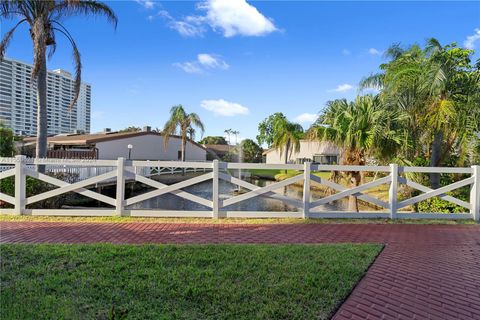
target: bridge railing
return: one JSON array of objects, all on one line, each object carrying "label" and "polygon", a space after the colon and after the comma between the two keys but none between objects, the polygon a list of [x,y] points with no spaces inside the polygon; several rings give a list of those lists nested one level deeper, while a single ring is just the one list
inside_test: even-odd
[{"label": "bridge railing", "polygon": [[[308,218],[372,218],[401,219],[408,218],[423,219],[480,219],[480,166],[460,168],[444,167],[403,167],[393,164],[386,166],[356,166],[301,164],[263,164],[212,162],[152,161],[128,161],[122,158],[115,160],[26,159],[23,155],[12,158],[0,158],[0,179],[14,177],[14,195],[0,191],[0,202],[10,204],[12,208],[0,208],[0,213],[7,214],[87,216],[118,216],[244,218],[280,218],[285,217]],[[44,209],[30,209],[29,205],[72,191],[103,203],[104,207]],[[137,204],[167,194],[171,194],[200,206],[206,210],[182,210],[138,209]],[[287,175],[286,179],[259,186],[242,178],[242,173],[235,176],[236,171],[292,170],[295,174]],[[414,204],[437,196],[464,209],[463,213],[411,212]],[[268,198],[283,202],[295,210],[289,211],[235,210],[235,206],[257,197]],[[428,173],[455,174],[461,179],[436,189],[432,189],[413,180],[411,175]],[[361,179],[367,182],[357,186],[349,187],[314,172],[352,172],[375,176],[371,179]],[[332,210],[325,206],[347,197],[353,197],[378,209],[356,212]],[[26,195],[26,177],[31,177],[53,185],[58,188],[34,195]],[[196,174],[186,174],[180,181],[168,185],[153,178],[158,175],[176,173],[181,174],[191,172]],[[147,186],[144,193],[127,197],[125,191],[128,182],[137,182]],[[107,183],[115,185],[115,195],[110,197],[89,187]],[[65,181],[55,176],[54,172],[87,172],[75,180]],[[448,192],[465,187],[470,188],[469,201],[456,198]],[[241,192],[226,195],[220,193],[221,182],[235,185]],[[301,199],[280,191],[291,184],[302,190]],[[331,190],[320,198],[312,196],[312,184]],[[399,196],[401,184],[421,193],[413,196]],[[373,188],[388,190],[388,199],[376,197],[367,191]],[[188,190],[189,187],[200,183],[207,192],[203,197]],[[41,173],[34,168],[39,165],[46,165],[46,173]]]}]

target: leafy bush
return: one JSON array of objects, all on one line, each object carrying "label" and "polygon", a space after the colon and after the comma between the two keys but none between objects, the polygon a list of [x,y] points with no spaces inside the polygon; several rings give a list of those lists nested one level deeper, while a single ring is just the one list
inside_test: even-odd
[{"label": "leafy bush", "polygon": [[0,121],[0,157],[10,157],[14,156],[15,152],[15,148],[13,131],[2,123]]},{"label": "leafy bush", "polygon": [[[468,211],[463,207],[442,199],[437,197],[433,197],[426,200],[422,201],[417,204],[417,212],[446,213],[460,213]],[[470,188],[467,186],[452,191],[447,193],[449,195],[464,201],[468,202],[469,198]],[[446,185],[454,182],[451,178]]]},{"label": "leafy bush", "polygon": [[435,197],[433,197],[418,203],[417,208],[418,212],[441,213],[462,213],[468,210],[463,207],[442,199]]},{"label": "leafy bush", "polygon": [[[26,197],[33,196],[39,194],[58,188],[58,187],[37,179],[30,177],[26,177]],[[71,196],[66,193],[37,202],[29,206],[29,208],[56,209],[61,208]],[[12,196],[15,194],[15,182],[14,175],[0,180],[0,190],[5,194]],[[69,173],[57,173],[49,175],[55,178],[70,183],[76,182],[77,175]],[[12,204],[1,202],[0,200],[0,208],[12,208]]]}]

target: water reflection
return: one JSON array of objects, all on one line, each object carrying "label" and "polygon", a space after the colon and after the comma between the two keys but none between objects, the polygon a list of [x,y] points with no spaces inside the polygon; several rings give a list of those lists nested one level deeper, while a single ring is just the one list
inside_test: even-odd
[{"label": "water reflection", "polygon": [[[129,209],[148,209],[171,210],[196,211],[212,211],[207,207],[169,193],[140,202],[129,207]],[[236,211],[275,211],[280,212],[297,211],[297,208],[287,204],[280,200],[268,198],[267,196],[257,196],[225,207],[221,210]],[[212,198],[212,181],[206,181],[201,183],[185,188],[183,190],[200,197],[211,200]],[[221,180],[219,186],[220,199],[224,200],[235,196],[239,186]],[[276,190],[273,192],[298,200],[302,200],[303,192],[301,187],[291,185]],[[331,204],[322,205],[310,211],[319,211],[328,212],[345,210],[345,202],[338,201]],[[259,179],[255,179],[248,182],[262,187],[274,183],[274,181]],[[311,193],[311,200],[317,200],[323,197],[323,195],[312,190]],[[143,189],[142,193],[148,191]]]}]

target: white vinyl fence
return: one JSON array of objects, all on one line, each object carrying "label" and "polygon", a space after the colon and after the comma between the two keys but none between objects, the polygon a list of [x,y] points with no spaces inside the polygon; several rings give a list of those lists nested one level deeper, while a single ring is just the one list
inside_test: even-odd
[{"label": "white vinyl fence", "polygon": [[[0,209],[0,213],[9,214],[83,216],[181,217],[240,218],[280,218],[285,217],[308,218],[379,218],[402,219],[408,218],[421,219],[480,219],[480,165],[467,168],[435,167],[401,167],[395,164],[388,166],[351,166],[302,164],[262,164],[210,162],[149,161],[101,160],[28,159],[23,156],[12,158],[0,158],[0,179],[15,176],[15,196],[0,192],[0,201],[12,204],[14,209]],[[111,207],[101,208],[27,209],[28,205],[68,192],[74,192],[99,201]],[[148,209],[129,209],[135,204],[169,193],[209,208],[209,210],[192,211]],[[302,173],[293,177],[261,187],[234,176],[230,172],[253,169],[272,170],[297,170]],[[375,173],[379,178],[351,189],[311,173],[317,171],[355,171]],[[237,211],[228,210],[228,206],[260,196],[276,199],[296,208],[297,211],[282,212],[262,211]],[[466,209],[464,213],[420,213],[401,210],[414,204],[436,196]],[[349,196],[354,196],[361,200],[383,208],[383,210],[368,212],[321,211],[315,210],[325,205]],[[468,177],[434,190],[405,177],[416,173],[442,173],[463,175]],[[40,194],[26,197],[26,179],[27,175],[59,187]],[[152,179],[151,176],[168,173],[179,173],[183,171],[199,173],[193,176],[188,174],[182,181],[168,185]],[[126,199],[125,194],[125,186],[127,181],[137,181],[154,189]],[[310,199],[311,180],[338,192],[316,200]],[[219,186],[220,179],[247,190],[227,198],[220,197]],[[299,200],[274,191],[299,182],[303,185],[303,199]],[[212,181],[206,188],[211,188],[211,198],[204,198],[182,189],[205,181]],[[116,184],[116,197],[110,197],[88,189],[88,186],[101,184],[106,182]],[[386,184],[389,189],[388,203],[365,193],[369,189]],[[398,202],[399,185],[406,185],[423,193]],[[470,202],[465,202],[446,193],[465,186],[470,186]],[[72,182],[67,182],[48,174],[56,172],[71,172],[82,175]],[[40,173],[34,169],[38,165],[45,165],[47,174]]]}]

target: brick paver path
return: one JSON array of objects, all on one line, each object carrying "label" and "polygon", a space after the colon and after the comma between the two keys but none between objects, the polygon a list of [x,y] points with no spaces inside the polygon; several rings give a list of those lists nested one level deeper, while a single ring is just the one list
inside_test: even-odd
[{"label": "brick paver path", "polygon": [[110,224],[106,223],[0,222],[0,241],[6,243],[91,243],[100,242],[123,243],[331,243],[342,242],[365,243],[384,243],[385,248],[361,281],[333,318],[338,319],[480,319],[480,226],[444,225],[303,224],[283,225],[183,224],[136,223]]}]

